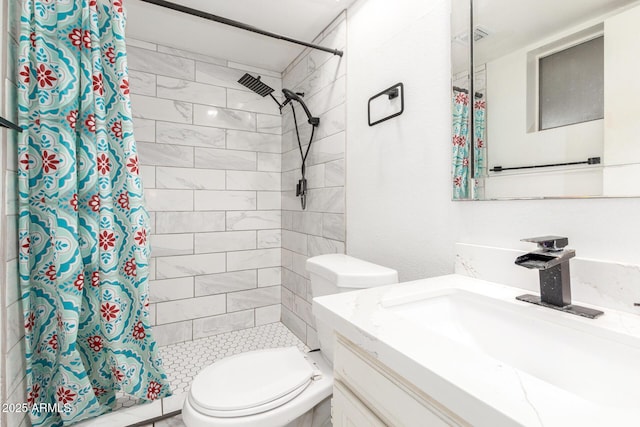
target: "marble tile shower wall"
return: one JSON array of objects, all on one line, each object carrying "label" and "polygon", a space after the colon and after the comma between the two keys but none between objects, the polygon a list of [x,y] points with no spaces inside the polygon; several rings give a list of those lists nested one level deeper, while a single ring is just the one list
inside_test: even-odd
[{"label": "marble tile shower wall", "polygon": [[281,313],[281,119],[277,107],[269,97],[262,99],[236,82],[246,71],[261,75],[264,82],[280,93],[281,85],[280,74],[136,40],[128,40],[128,58],[134,123],[147,205],[152,217],[152,257],[150,289],[151,312],[155,322],[154,335],[161,346],[279,321]]},{"label": "marble tile shower wall", "polygon": [[[3,163],[1,183],[4,187],[2,217],[0,234],[2,238],[3,268],[0,268],[5,285],[2,292],[3,317],[0,334],[2,353],[2,382],[1,403],[19,403],[26,402],[26,392],[24,350],[24,329],[17,270],[18,243],[17,238],[17,163],[16,153],[17,143],[17,133],[13,131],[2,131],[3,149],[1,159]],[[17,111],[16,100],[17,88],[15,83],[18,30],[16,15],[20,12],[16,2],[3,2],[2,18],[0,29],[3,35],[3,46],[2,65],[7,68],[2,70],[3,82],[2,98],[3,102],[3,116],[12,121],[17,122]],[[22,425],[27,422],[25,413],[3,410],[0,414],[0,424],[12,427]]]},{"label": "marble tile shower wall", "polygon": [[[312,256],[330,253],[345,253],[345,228],[344,224],[345,202],[344,188],[345,180],[344,165],[346,117],[345,103],[346,93],[346,58],[319,51],[306,50],[283,72],[283,86],[292,90],[305,93],[304,99],[313,115],[320,117],[320,124],[316,131],[307,160],[306,176],[308,183],[307,210],[301,210],[300,199],[295,196],[295,188],[300,176],[301,161],[291,108],[287,106],[283,116],[282,159],[282,320],[307,346],[314,348],[318,345],[315,326],[311,311],[311,290],[305,266],[306,259]],[[344,50],[346,44],[346,14],[343,13],[317,37],[314,42]],[[300,137],[305,151],[309,140],[311,127],[307,124],[304,112],[297,107],[296,111],[300,130]]]}]

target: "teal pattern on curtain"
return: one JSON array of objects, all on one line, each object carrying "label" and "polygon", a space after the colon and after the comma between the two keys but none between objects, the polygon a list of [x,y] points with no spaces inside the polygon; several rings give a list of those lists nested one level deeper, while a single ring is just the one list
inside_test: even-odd
[{"label": "teal pattern on curtain", "polygon": [[[148,307],[148,215],[143,204],[143,194],[133,131],[124,35],[125,19],[121,0],[20,0],[21,13],[18,64],[19,123],[25,130],[21,135],[18,149],[19,171],[19,268],[24,310],[28,404],[34,405],[30,415],[33,426],[63,426],[110,411],[115,401],[115,392],[119,390],[143,400],[153,400],[170,395],[170,390],[151,331]],[[57,405],[58,411],[37,411],[41,404]]]},{"label": "teal pattern on curtain", "polygon": [[453,193],[453,200],[463,200],[469,198],[469,146],[468,142],[469,130],[469,96],[465,93],[454,90],[452,104],[452,159]]},{"label": "teal pattern on curtain", "polygon": [[479,180],[486,174],[486,148],[484,139],[485,129],[486,101],[477,99],[474,103],[474,135],[473,142],[475,175],[477,179],[472,179],[470,175],[470,149],[471,143],[469,139],[469,94],[454,89],[452,103],[452,154],[453,200],[462,200],[478,197],[478,189]]},{"label": "teal pattern on curtain", "polygon": [[474,199],[483,198],[484,183],[483,181],[486,175],[486,148],[485,139],[486,117],[486,102],[482,99],[477,98],[474,103],[474,153],[475,179],[473,180],[472,197]]}]

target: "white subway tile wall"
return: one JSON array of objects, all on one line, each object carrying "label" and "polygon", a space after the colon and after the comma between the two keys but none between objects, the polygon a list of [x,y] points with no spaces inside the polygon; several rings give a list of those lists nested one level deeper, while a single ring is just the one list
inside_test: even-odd
[{"label": "white subway tile wall", "polygon": [[281,119],[277,106],[270,98],[262,98],[236,82],[246,72],[261,75],[264,82],[279,92],[282,87],[280,73],[241,65],[142,41],[128,40],[128,60],[131,77],[132,108],[148,208],[152,217],[152,257],[150,295],[155,337],[160,345],[167,345],[280,321],[281,283],[281,154],[282,150]]},{"label": "white subway tile wall", "polygon": [[[0,403],[19,403],[26,402],[26,389],[24,353],[24,326],[17,270],[18,266],[17,259],[18,248],[17,233],[17,165],[16,150],[18,141],[16,132],[3,129],[0,133],[1,145],[7,149],[0,150],[0,162],[2,166],[0,176],[0,188],[4,188],[0,211],[0,235],[3,239],[0,243],[0,280],[6,284],[0,288]],[[5,17],[0,24],[0,30],[5,36],[6,44],[0,47],[0,56],[7,59],[0,72],[0,78],[3,82],[5,90],[0,94],[0,101],[3,105],[4,117],[13,122],[17,122],[17,88],[15,84],[16,65],[19,13],[18,2],[8,2],[8,19]],[[27,417],[26,413],[1,411],[0,416],[0,425],[17,426],[24,422]]]},{"label": "white subway tile wall", "polygon": [[[282,184],[281,282],[282,322],[310,347],[318,347],[317,336],[311,310],[311,291],[305,264],[307,257],[330,253],[345,253],[344,200],[344,164],[346,120],[345,97],[346,89],[345,72],[346,58],[335,56],[325,52],[305,50],[283,73],[283,86],[296,92],[305,92],[304,99],[313,115],[320,117],[320,125],[316,130],[307,161],[306,177],[308,181],[307,210],[301,210],[300,200],[295,195],[296,184],[300,178],[301,161],[291,106],[283,110],[282,129],[282,156],[281,160]],[[317,37],[315,42],[341,49],[346,47],[346,17],[343,13]],[[295,108],[303,151],[307,148],[311,130],[303,110]],[[262,117],[258,114],[257,128],[264,132],[277,131],[277,125],[270,115]],[[258,157],[258,164],[265,167],[267,159]],[[251,144],[245,138],[244,145]]]}]

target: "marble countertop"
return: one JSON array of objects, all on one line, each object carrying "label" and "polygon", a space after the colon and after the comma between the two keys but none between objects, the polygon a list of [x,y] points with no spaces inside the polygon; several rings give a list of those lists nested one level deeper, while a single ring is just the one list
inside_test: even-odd
[{"label": "marble countertop", "polygon": [[[603,316],[594,321],[515,300],[515,296],[526,292],[521,289],[454,274],[445,276],[315,298],[312,311],[318,320],[327,324],[371,355],[457,414],[475,426],[545,426],[549,427],[586,426],[623,426],[640,425],[640,399],[637,404],[627,404],[640,389],[640,358],[637,370],[629,373],[627,384],[613,390],[602,390],[597,383],[586,381],[584,389],[572,392],[545,381],[538,376],[518,369],[487,354],[401,317],[385,306],[422,299],[426,293],[437,291],[463,290],[515,304],[517,310],[526,310],[528,315],[551,320],[574,330],[590,331],[596,326],[596,334],[613,338],[634,349],[640,357],[640,316],[606,309]],[[551,348],[527,348],[532,354],[562,350]],[[616,360],[602,360],[602,370],[614,369]],[[585,379],[589,379],[591,372],[585,372]],[[608,376],[607,372],[599,372],[599,376]],[[606,396],[593,398],[593,393]]]}]

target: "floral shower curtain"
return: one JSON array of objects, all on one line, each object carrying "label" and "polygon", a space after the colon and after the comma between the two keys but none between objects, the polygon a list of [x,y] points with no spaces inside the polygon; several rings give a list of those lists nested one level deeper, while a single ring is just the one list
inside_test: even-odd
[{"label": "floral shower curtain", "polygon": [[115,391],[120,390],[144,400],[153,400],[171,394],[151,332],[148,308],[148,215],[144,207],[130,108],[124,36],[125,19],[121,0],[20,0],[21,13],[19,51],[19,122],[24,129],[19,145],[19,268],[25,318],[28,404],[34,405],[30,414],[33,426],[62,426],[109,411],[115,402]]},{"label": "floral shower curtain", "polygon": [[476,96],[474,104],[474,157],[475,177],[473,184],[472,195],[473,199],[478,199],[484,197],[484,178],[486,175],[486,145],[485,140],[486,118],[486,101],[480,96]]},{"label": "floral shower curtain", "polygon": [[479,181],[486,171],[485,155],[486,151],[484,138],[485,128],[486,102],[476,97],[473,107],[474,115],[474,131],[473,140],[475,179],[470,177],[470,154],[471,146],[469,135],[469,125],[470,103],[468,94],[454,88],[452,106],[452,156],[453,200],[479,198]]}]

